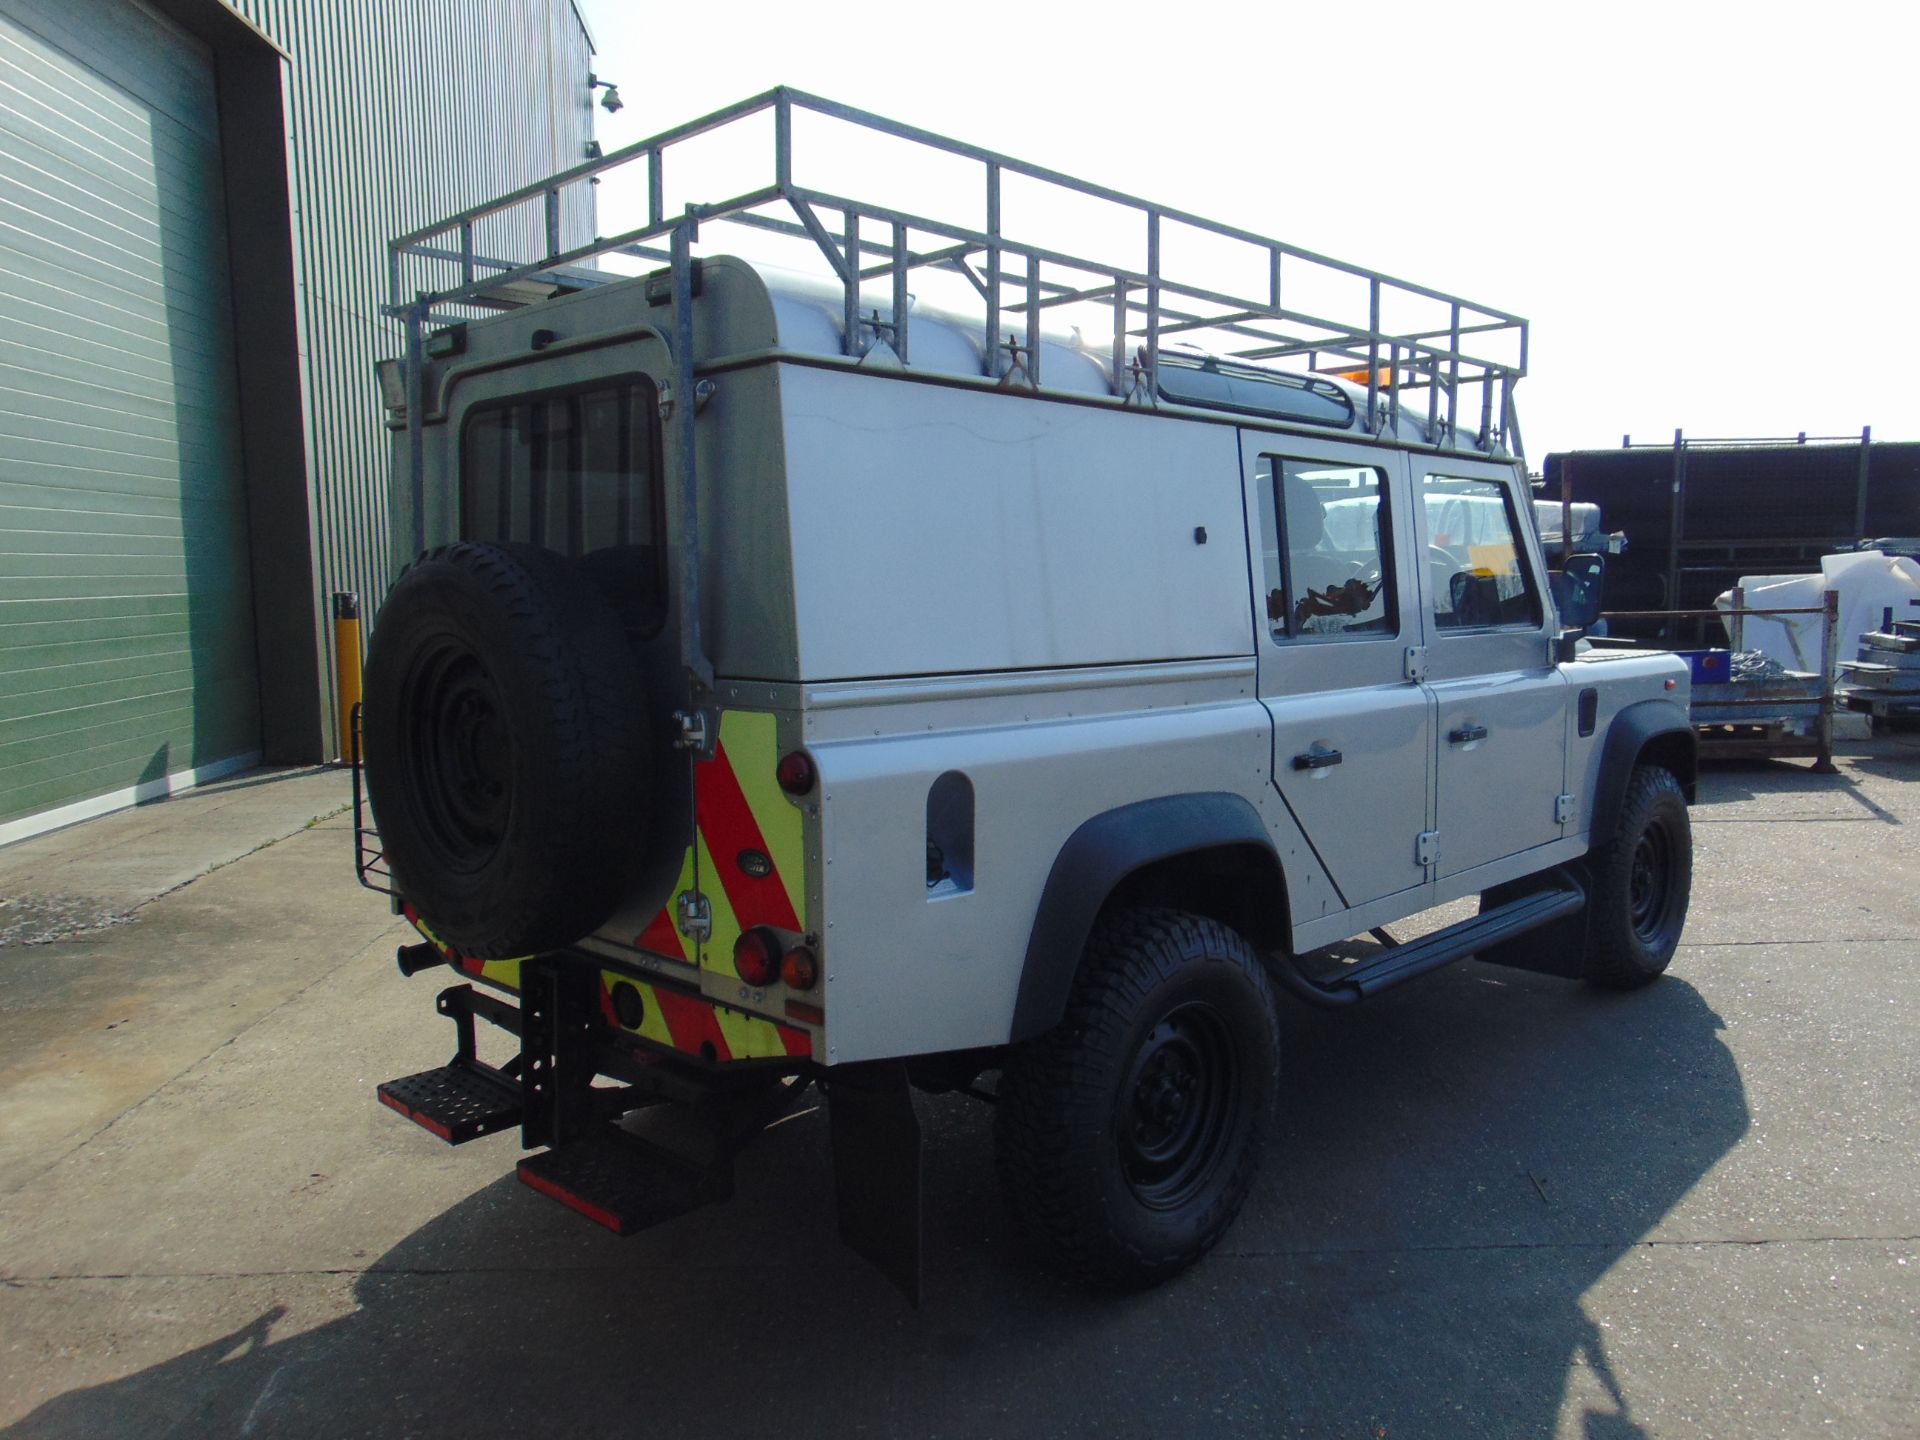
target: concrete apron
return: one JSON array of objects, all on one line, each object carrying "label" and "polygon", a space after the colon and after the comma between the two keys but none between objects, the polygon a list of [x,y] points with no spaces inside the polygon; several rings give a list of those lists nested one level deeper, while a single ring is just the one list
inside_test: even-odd
[{"label": "concrete apron", "polygon": [[1088,1296],[1037,1273],[1009,1233],[993,1187],[990,1115],[966,1100],[926,1101],[930,1300],[917,1315],[836,1241],[819,1113],[784,1123],[744,1157],[735,1201],[619,1242],[513,1182],[511,1136],[449,1150],[373,1102],[376,1082],[445,1061],[453,1038],[430,1004],[444,970],[403,981],[390,960],[403,929],[352,877],[346,816],[297,831],[139,909],[132,921],[75,941],[0,952],[0,1436],[679,1434],[1191,1434],[1415,1436],[1905,1434],[1920,1406],[1920,1201],[1913,1184],[1920,976],[1905,962],[1920,934],[1911,755],[1887,751],[1852,757],[1833,781],[1785,764],[1716,771],[1694,816],[1701,866],[1687,945],[1662,983],[1626,998],[1467,962],[1345,1015],[1287,1012],[1282,1117],[1253,1198],[1218,1253],[1145,1296]]}]

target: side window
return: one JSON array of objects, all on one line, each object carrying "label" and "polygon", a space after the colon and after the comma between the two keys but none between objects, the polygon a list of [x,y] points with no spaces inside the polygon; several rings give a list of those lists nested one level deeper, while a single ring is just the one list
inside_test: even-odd
[{"label": "side window", "polygon": [[1535,628],[1542,622],[1539,594],[1521,548],[1519,524],[1508,487],[1495,481],[1428,474],[1421,483],[1421,498],[1426,517],[1431,600],[1435,623],[1438,629]]},{"label": "side window", "polygon": [[1391,568],[1390,511],[1383,472],[1375,468],[1262,456],[1256,473],[1265,548],[1266,612],[1275,640],[1310,640],[1364,636],[1390,636],[1398,631]]},{"label": "side window", "polygon": [[630,624],[644,631],[657,626],[665,607],[657,402],[653,385],[640,376],[580,388],[476,405],[464,423],[461,444],[461,536],[470,540],[527,542],[576,558],[593,554],[596,573],[615,586]]}]

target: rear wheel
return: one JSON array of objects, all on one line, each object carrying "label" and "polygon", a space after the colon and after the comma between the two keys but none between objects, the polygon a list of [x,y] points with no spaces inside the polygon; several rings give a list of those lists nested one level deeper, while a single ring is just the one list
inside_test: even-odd
[{"label": "rear wheel", "polygon": [[1231,1224],[1251,1186],[1273,1107],[1278,1071],[1278,1031],[1272,994],[1258,961],[1244,939],[1211,919],[1163,909],[1136,909],[1110,916],[1094,931],[1062,1024],[1013,1050],[1003,1071],[996,1125],[997,1160],[1008,1204],[1019,1224],[1064,1271],[1082,1280],[1127,1286],[1150,1284],[1176,1273],[1202,1256]]},{"label": "rear wheel", "polygon": [[1692,862],[1690,826],[1684,793],[1675,777],[1662,767],[1642,766],[1633,771],[1613,838],[1591,857],[1588,942],[1582,977],[1600,988],[1633,989],[1649,983],[1665,972],[1677,947],[1689,906]]}]

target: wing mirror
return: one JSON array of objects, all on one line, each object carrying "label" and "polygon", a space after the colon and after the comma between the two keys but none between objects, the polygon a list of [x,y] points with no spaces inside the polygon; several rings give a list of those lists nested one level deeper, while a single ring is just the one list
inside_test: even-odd
[{"label": "wing mirror", "polygon": [[1561,570],[1550,574],[1550,587],[1563,628],[1579,631],[1588,630],[1600,616],[1606,559],[1598,554],[1576,554],[1566,560]]}]

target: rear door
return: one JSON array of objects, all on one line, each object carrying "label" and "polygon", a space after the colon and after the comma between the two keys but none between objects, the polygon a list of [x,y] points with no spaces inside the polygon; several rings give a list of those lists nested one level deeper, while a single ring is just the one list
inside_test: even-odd
[{"label": "rear door", "polygon": [[1565,787],[1567,683],[1552,661],[1550,618],[1529,495],[1513,467],[1463,458],[1413,456],[1417,522],[1422,550],[1422,621],[1428,636],[1427,680],[1436,702],[1435,758],[1438,877],[1444,879],[1570,834],[1571,813],[1557,806]]},{"label": "rear door", "polygon": [[1418,909],[1416,892],[1427,878],[1418,855],[1420,834],[1431,826],[1432,696],[1409,678],[1407,649],[1420,643],[1418,586],[1410,582],[1412,547],[1406,456],[1384,449],[1243,432],[1243,470],[1260,632],[1258,690],[1274,721],[1273,781],[1332,880],[1345,910],[1400,894]]},{"label": "rear door", "polygon": [[698,961],[697,944],[680,931],[675,897],[700,890],[693,820],[693,754],[675,747],[668,719],[682,672],[674,619],[668,497],[671,480],[662,433],[660,398],[672,370],[668,351],[657,336],[644,333],[624,344],[504,366],[486,361],[452,377],[449,417],[458,448],[458,486],[449,496],[427,491],[425,529],[430,544],[451,538],[533,544],[566,555],[588,573],[616,606],[639,658],[650,695],[650,714],[632,717],[651,740],[653,792],[647,814],[635,816],[632,833],[606,837],[608,844],[635,846],[646,858],[632,897],[595,937],[594,949],[674,962],[690,976]]}]

